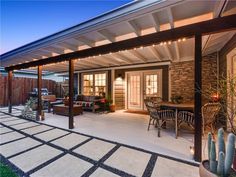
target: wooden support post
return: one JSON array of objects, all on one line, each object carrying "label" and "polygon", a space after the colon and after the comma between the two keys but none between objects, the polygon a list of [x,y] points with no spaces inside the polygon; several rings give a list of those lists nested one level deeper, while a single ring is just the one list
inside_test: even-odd
[{"label": "wooden support post", "polygon": [[11,70],[9,71],[8,72],[8,113],[12,113],[12,78],[13,74]]},{"label": "wooden support post", "polygon": [[38,106],[36,120],[40,120],[41,117],[42,119],[42,98],[41,94],[42,82],[42,66],[38,66],[38,78],[37,82],[38,92]]},{"label": "wooden support post", "polygon": [[195,87],[194,101],[194,105],[195,127],[194,143],[194,147],[195,151],[194,158],[196,161],[200,162],[202,158],[202,117],[201,113],[202,101],[201,96],[202,96],[201,92],[202,88],[202,35],[200,34],[196,34],[195,37],[195,83],[194,87]]},{"label": "wooden support post", "polygon": [[74,102],[73,104],[74,90],[74,60],[69,60],[69,129],[73,129],[74,127],[74,123],[73,110],[73,106]]}]

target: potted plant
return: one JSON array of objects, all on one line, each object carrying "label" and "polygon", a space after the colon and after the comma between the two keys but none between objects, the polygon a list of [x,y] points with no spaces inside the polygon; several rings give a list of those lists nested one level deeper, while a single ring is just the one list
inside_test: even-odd
[{"label": "potted plant", "polygon": [[69,93],[67,91],[64,96],[63,101],[64,105],[67,106],[69,105]]},{"label": "potted plant", "polygon": [[[206,98],[214,102],[219,102],[221,106],[221,112],[223,120],[221,121],[227,121],[227,131],[232,133],[236,136],[236,123],[235,125],[236,119],[236,103],[232,103],[234,102],[232,101],[236,96],[236,77],[231,75],[226,76],[222,75],[218,81],[218,87],[209,87],[205,90],[201,90],[202,95]],[[235,154],[234,159],[233,168],[236,172],[236,148],[235,150]],[[214,77],[217,79],[217,76]]]},{"label": "potted plant", "polygon": [[106,100],[108,104],[110,112],[115,112],[116,108],[115,104],[113,104],[113,101],[110,96],[106,98]]},{"label": "potted plant", "polygon": [[[200,177],[218,177],[216,176],[225,177],[230,177],[234,175],[235,175],[235,173],[231,167],[233,163],[234,158],[235,142],[235,135],[232,133],[229,134],[227,140],[227,145],[225,150],[224,133],[224,132],[223,128],[222,128],[218,130],[218,137],[217,135],[218,143],[218,155],[216,152],[216,146],[215,141],[211,133],[208,134],[208,160],[206,160],[202,161],[200,165],[199,170]],[[217,154],[218,156],[218,161],[217,158]]]},{"label": "potted plant", "polygon": [[174,95],[176,96],[171,97],[171,101],[172,103],[176,103],[179,104],[183,102],[183,97],[180,95]]}]

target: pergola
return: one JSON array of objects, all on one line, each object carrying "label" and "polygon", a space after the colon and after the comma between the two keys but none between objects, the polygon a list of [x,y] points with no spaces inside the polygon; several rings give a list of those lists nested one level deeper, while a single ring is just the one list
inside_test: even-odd
[{"label": "pergola", "polygon": [[202,135],[202,128],[201,105],[202,107],[201,98],[201,92],[197,91],[202,87],[202,43],[202,36],[226,31],[233,30],[236,28],[236,15],[231,15],[229,16],[221,17],[206,21],[188,25],[142,36],[139,36],[134,38],[103,45],[82,50],[59,55],[50,57],[35,61],[28,62],[26,63],[13,65],[5,68],[8,72],[8,86],[9,92],[8,96],[9,108],[9,113],[11,113],[12,109],[11,99],[12,95],[12,72],[15,70],[24,69],[32,67],[37,67],[38,75],[38,110],[38,115],[41,115],[42,111],[41,103],[42,71],[42,66],[55,63],[65,62],[69,62],[69,68],[68,66],[69,74],[69,129],[73,129],[73,104],[74,66],[75,60],[79,62],[88,57],[105,55],[111,53],[118,53],[122,51],[137,48],[160,44],[160,43],[170,41],[176,41],[182,38],[195,38],[195,45],[194,50],[195,66],[194,70],[195,78],[194,112],[195,120],[195,133],[194,137],[195,157],[196,162],[201,160],[202,146],[201,148]]}]

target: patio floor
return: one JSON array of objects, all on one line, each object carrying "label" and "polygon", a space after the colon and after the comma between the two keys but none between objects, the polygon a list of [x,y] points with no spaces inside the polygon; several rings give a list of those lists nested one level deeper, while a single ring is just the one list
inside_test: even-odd
[{"label": "patio floor", "polygon": [[[68,119],[63,116],[58,116],[50,114],[46,115],[45,123],[55,125],[53,126],[44,124],[44,123],[25,120],[17,117],[21,112],[15,108],[12,115],[5,114],[7,108],[0,108],[0,132],[1,142],[0,146],[1,160],[11,165],[20,175],[33,176],[100,176],[104,177],[109,176],[158,176],[162,177],[177,176],[181,176],[198,177],[198,168],[193,163],[174,158],[159,152],[149,150],[155,147],[151,144],[154,139],[150,138],[144,141],[147,136],[141,135],[144,133],[155,136],[155,144],[161,144],[160,149],[165,147],[161,147],[163,141],[171,141],[171,138],[163,138],[167,135],[174,138],[174,131],[171,133],[164,131],[161,138],[156,138],[156,132],[153,128],[147,133],[146,129],[147,116],[143,115],[136,115],[117,111],[119,112],[112,114],[103,114],[95,116],[93,113],[86,113],[82,116],[75,117],[76,128],[72,131],[65,129],[59,128],[59,126],[67,128]],[[123,139],[128,130],[134,133]],[[180,137],[176,141],[179,143],[185,139]],[[134,143],[138,143],[145,144],[144,148]],[[132,131],[132,126],[137,126],[136,130]],[[120,139],[117,135],[122,132]],[[122,115],[127,115],[126,120]],[[119,121],[114,122],[119,116]],[[174,146],[172,142],[169,146]],[[127,127],[123,126],[128,123]],[[140,122],[144,124],[142,127]],[[136,138],[131,141],[134,136]],[[107,131],[100,131],[105,129]],[[114,136],[114,139],[110,138]],[[132,143],[127,143],[129,141]]]}]

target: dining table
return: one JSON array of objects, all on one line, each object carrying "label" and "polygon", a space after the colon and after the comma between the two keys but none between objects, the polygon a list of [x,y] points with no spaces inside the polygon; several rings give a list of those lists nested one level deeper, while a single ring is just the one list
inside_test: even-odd
[{"label": "dining table", "polygon": [[159,104],[161,109],[171,109],[175,111],[175,136],[177,140],[178,134],[178,111],[189,111],[193,112],[194,110],[194,104],[192,103],[180,103],[164,102],[160,102]]}]

